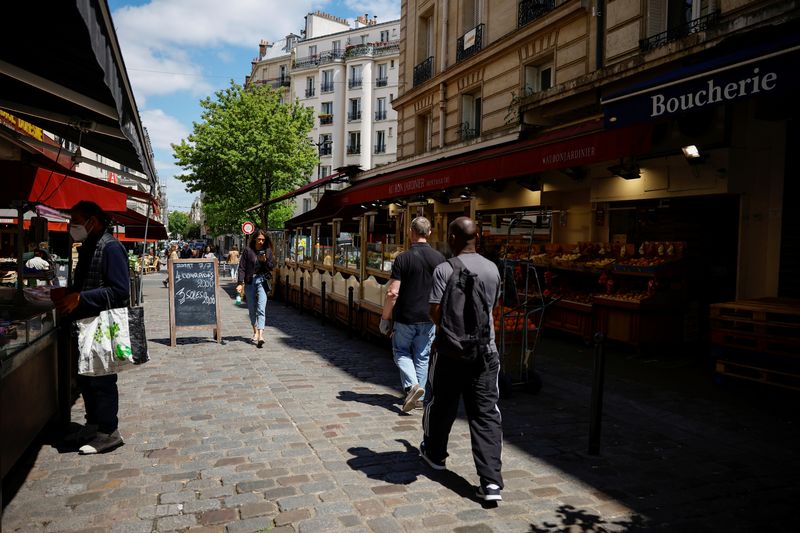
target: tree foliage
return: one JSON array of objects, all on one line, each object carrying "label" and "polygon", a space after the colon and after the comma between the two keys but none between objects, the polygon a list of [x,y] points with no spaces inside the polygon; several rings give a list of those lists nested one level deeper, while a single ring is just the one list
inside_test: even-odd
[{"label": "tree foliage", "polygon": [[186,230],[186,234],[184,236],[185,239],[197,239],[201,238],[202,234],[202,228],[200,224],[195,222],[187,224]]},{"label": "tree foliage", "polygon": [[173,238],[177,237],[177,234],[185,235],[186,228],[189,223],[189,216],[187,213],[179,211],[171,211],[168,215],[168,225],[169,231],[173,233]]},{"label": "tree foliage", "polygon": [[318,162],[316,151],[308,136],[313,124],[313,110],[296,102],[289,104],[280,104],[280,94],[267,85],[240,86],[232,81],[230,86],[201,101],[202,121],[194,124],[192,133],[173,148],[176,162],[187,171],[177,178],[186,183],[190,192],[205,192],[204,208],[212,233],[236,232],[241,222],[251,217],[264,228],[277,225],[272,213],[279,214],[283,210],[265,206],[253,213],[244,213],[246,208],[278,196],[303,184]]}]

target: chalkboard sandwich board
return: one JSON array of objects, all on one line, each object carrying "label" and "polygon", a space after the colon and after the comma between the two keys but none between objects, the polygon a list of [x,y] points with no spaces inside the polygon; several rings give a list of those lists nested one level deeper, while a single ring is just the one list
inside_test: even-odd
[{"label": "chalkboard sandwich board", "polygon": [[180,259],[168,261],[170,326],[171,347],[176,345],[176,334],[177,330],[202,329],[213,328],[216,341],[221,342],[221,332],[220,325],[218,259]]}]

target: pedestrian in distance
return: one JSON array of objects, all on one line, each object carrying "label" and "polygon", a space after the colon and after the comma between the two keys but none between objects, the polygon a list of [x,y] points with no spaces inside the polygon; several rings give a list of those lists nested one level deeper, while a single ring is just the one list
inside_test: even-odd
[{"label": "pedestrian in distance", "polygon": [[182,249],[179,254],[180,259],[189,259],[193,257],[192,255],[192,251],[189,244],[185,243]]},{"label": "pedestrian in distance", "polygon": [[[68,324],[75,320],[99,316],[102,311],[129,306],[130,286],[128,259],[124,246],[113,236],[110,226],[111,218],[96,204],[89,201],[81,201],[72,208],[69,231],[73,240],[82,244],[78,250],[78,259],[72,285],[66,289],[50,293],[63,322]],[[99,376],[88,376],[78,375],[78,384],[83,397],[86,411],[86,424],[78,431],[66,437],[67,442],[82,445],[78,452],[83,455],[107,452],[123,444],[118,428],[119,396],[116,373]],[[77,339],[75,335],[72,339],[73,347],[77,351]]]},{"label": "pedestrian in distance", "polygon": [[212,259],[216,257],[212,246],[208,245],[206,245],[204,249],[203,258],[210,259]]},{"label": "pedestrian in distance", "polygon": [[274,265],[274,257],[272,249],[272,242],[264,230],[260,229],[252,234],[247,248],[242,251],[239,265],[236,290],[240,296],[245,295],[253,332],[252,342],[259,348],[263,347],[264,341],[263,334],[267,301],[267,296],[270,291],[270,282]]},{"label": "pedestrian in distance", "polygon": [[240,257],[237,245],[234,244],[228,254],[227,258],[227,262],[229,266],[231,274],[231,279],[235,281],[238,279],[238,268]]},{"label": "pedestrian in distance", "polygon": [[473,458],[480,481],[476,496],[486,501],[500,501],[503,482],[501,471],[502,432],[500,411],[496,405],[499,397],[498,378],[500,363],[493,328],[492,311],[500,295],[500,274],[495,264],[478,254],[476,250],[478,229],[474,221],[467,217],[459,217],[450,224],[448,230],[448,243],[454,257],[439,265],[433,273],[433,284],[429,299],[431,319],[438,327],[428,377],[428,390],[431,396],[426,403],[423,418],[424,437],[420,447],[420,456],[433,469],[445,471],[449,434],[458,412],[459,399],[463,397],[470,430]]},{"label": "pedestrian in distance", "polygon": [[410,246],[408,250],[398,255],[393,264],[380,323],[380,332],[391,337],[394,360],[400,372],[401,385],[405,394],[402,410],[408,412],[421,405],[425,395],[429,357],[436,329],[430,318],[428,300],[431,289],[433,271],[441,263],[445,261],[445,257],[426,242],[431,232],[431,223],[424,217],[417,217],[412,220],[408,232]]}]

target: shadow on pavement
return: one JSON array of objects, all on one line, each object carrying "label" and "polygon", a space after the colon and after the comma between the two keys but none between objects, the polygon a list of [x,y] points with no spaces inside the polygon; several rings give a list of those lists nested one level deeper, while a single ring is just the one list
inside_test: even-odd
[{"label": "shadow on pavement", "polygon": [[411,416],[403,411],[398,405],[400,401],[399,397],[391,394],[364,394],[351,391],[340,391],[337,399],[348,402],[353,401],[384,408],[395,413],[406,416]]},{"label": "shadow on pavement", "polygon": [[440,472],[435,471],[424,464],[419,455],[419,450],[403,438],[395,441],[404,445],[405,451],[376,452],[366,447],[352,447],[347,450],[354,457],[348,460],[347,464],[354,470],[360,471],[370,478],[394,484],[404,485],[413,483],[420,475],[424,475],[462,497],[477,502],[486,503],[477,499],[475,493],[476,487],[470,484],[466,479],[454,472],[448,470]]},{"label": "shadow on pavement", "polygon": [[654,531],[644,518],[635,514],[630,520],[608,521],[597,515],[582,509],[578,509],[570,505],[562,505],[555,510],[560,523],[545,521],[538,525],[533,523],[528,533],[567,533],[578,532],[604,533],[609,531],[630,533],[642,531]]}]

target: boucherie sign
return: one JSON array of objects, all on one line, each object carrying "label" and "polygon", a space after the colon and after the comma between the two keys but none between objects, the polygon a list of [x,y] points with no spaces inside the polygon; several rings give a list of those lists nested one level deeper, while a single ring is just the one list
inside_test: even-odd
[{"label": "boucherie sign", "polygon": [[797,50],[793,48],[779,51],[757,58],[721,66],[717,63],[707,70],[698,72],[690,71],[672,73],[650,86],[610,95],[602,99],[606,127],[616,127],[644,121],[661,119],[758,96],[771,96],[798,88],[798,70],[793,66],[793,62],[800,60]]}]

